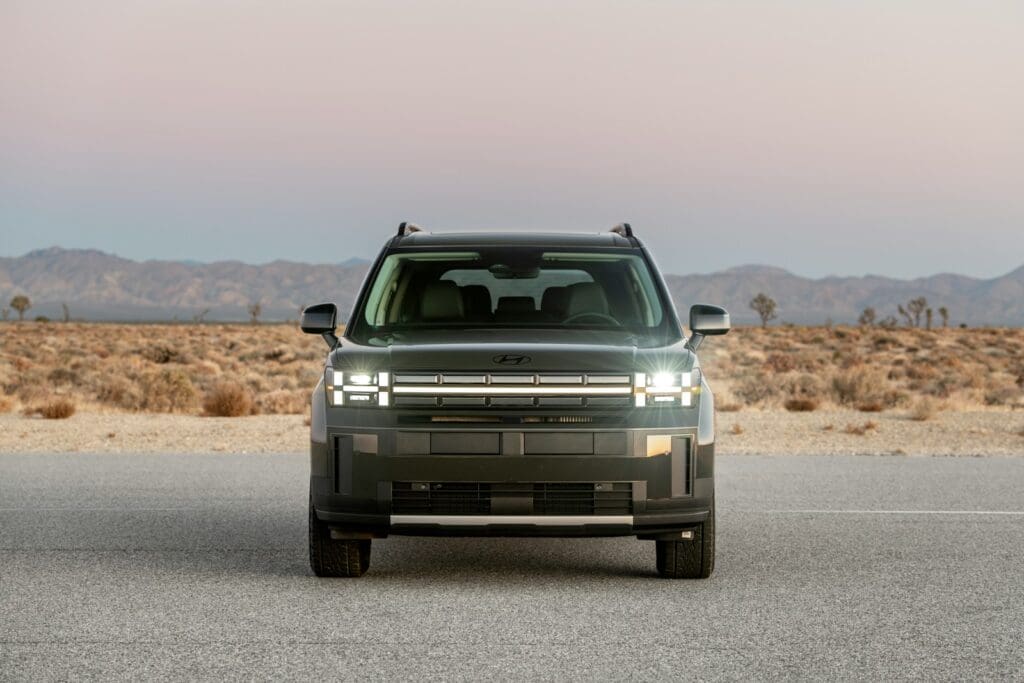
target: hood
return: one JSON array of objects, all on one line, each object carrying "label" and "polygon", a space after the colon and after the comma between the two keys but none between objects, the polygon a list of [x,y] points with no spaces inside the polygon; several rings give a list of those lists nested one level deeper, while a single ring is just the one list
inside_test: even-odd
[{"label": "hood", "polygon": [[419,371],[442,372],[458,371],[528,373],[539,372],[650,372],[688,369],[692,363],[692,354],[683,343],[652,349],[639,349],[633,346],[590,344],[566,344],[515,342],[489,343],[447,343],[404,345],[394,345],[387,347],[346,346],[332,354],[334,367],[350,371]]}]

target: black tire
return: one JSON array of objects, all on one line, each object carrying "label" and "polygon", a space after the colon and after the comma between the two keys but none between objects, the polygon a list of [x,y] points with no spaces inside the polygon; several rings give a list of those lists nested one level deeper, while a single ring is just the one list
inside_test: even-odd
[{"label": "black tire", "polygon": [[656,541],[656,561],[658,573],[664,578],[686,579],[709,578],[714,569],[715,555],[715,509],[713,500],[711,510],[706,521],[693,529],[695,537],[691,540],[669,541]]},{"label": "black tire", "polygon": [[369,569],[371,546],[371,540],[347,540],[331,539],[329,527],[318,519],[311,501],[309,507],[309,544],[310,566],[315,575],[319,577],[360,577]]}]

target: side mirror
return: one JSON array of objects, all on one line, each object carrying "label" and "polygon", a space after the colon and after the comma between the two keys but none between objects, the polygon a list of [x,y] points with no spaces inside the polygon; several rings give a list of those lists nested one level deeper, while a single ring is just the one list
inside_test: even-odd
[{"label": "side mirror", "polygon": [[304,333],[321,335],[331,348],[335,348],[339,342],[335,332],[337,325],[337,306],[333,303],[322,303],[309,306],[304,309],[301,316],[300,327]]},{"label": "side mirror", "polygon": [[729,313],[724,308],[706,304],[697,304],[690,307],[689,319],[692,335],[688,343],[695,352],[706,336],[726,334],[731,328]]}]

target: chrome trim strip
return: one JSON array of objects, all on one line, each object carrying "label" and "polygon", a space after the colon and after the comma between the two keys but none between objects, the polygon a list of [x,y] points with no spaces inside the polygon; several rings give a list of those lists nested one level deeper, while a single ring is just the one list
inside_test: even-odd
[{"label": "chrome trim strip", "polygon": [[472,515],[390,515],[391,525],[434,525],[457,526],[521,525],[550,526],[613,525],[634,526],[634,517],[630,515]]},{"label": "chrome trim strip", "polygon": [[407,386],[397,385],[393,387],[394,394],[427,394],[439,396],[456,395],[494,396],[499,395],[573,395],[577,396],[594,395],[628,395],[632,393],[632,388],[628,386],[572,386],[568,387],[538,386],[507,387],[491,385],[487,386]]},{"label": "chrome trim strip", "polygon": [[395,383],[417,383],[424,384],[431,383],[435,384],[439,382],[439,375],[435,374],[396,374],[394,378]]},{"label": "chrome trim strip", "polygon": [[629,384],[631,378],[627,375],[587,375],[587,384]]},{"label": "chrome trim strip", "polygon": [[573,375],[569,376],[565,375],[539,375],[538,379],[540,384],[583,384],[584,379],[582,375]]},{"label": "chrome trim strip", "polygon": [[488,380],[488,375],[469,375],[447,374],[441,374],[441,384],[486,384]]}]

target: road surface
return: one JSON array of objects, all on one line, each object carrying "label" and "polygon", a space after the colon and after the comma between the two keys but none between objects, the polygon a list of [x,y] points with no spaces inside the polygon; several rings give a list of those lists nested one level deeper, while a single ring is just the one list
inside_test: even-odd
[{"label": "road surface", "polygon": [[667,581],[654,576],[654,545],[630,539],[571,540],[393,538],[375,542],[370,573],[360,580],[320,580],[309,574],[306,553],[306,459],[300,456],[156,455],[0,455],[0,680],[39,680],[97,677],[218,679],[301,678],[383,679],[390,678],[693,679],[1024,678],[1024,458],[786,457],[723,457],[718,460],[719,547],[716,573],[707,581]]}]

